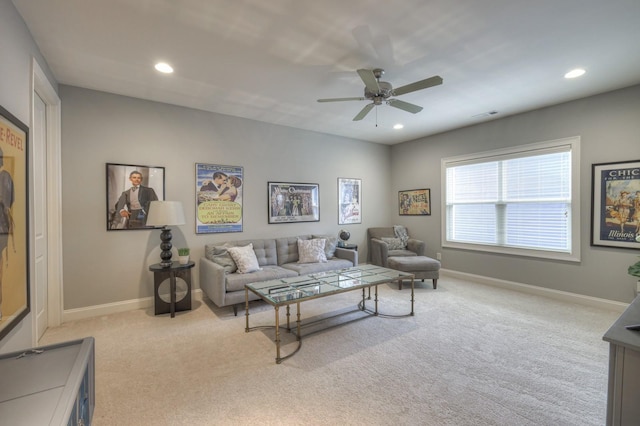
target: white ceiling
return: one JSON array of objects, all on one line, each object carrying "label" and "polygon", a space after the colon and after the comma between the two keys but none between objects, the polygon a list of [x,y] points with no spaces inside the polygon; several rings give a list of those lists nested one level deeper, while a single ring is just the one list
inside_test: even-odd
[{"label": "white ceiling", "polygon": [[[392,144],[640,83],[640,0],[293,0],[13,0],[59,83],[71,85],[288,126],[386,144]],[[355,71],[360,68],[385,68],[384,79],[397,87],[435,75],[443,77],[443,85],[400,96],[399,99],[425,107],[416,115],[385,105],[374,108],[363,121],[351,121],[368,101],[317,103],[318,98],[361,97],[365,86]],[[157,61],[166,61],[176,69],[173,75],[162,75],[152,68]],[[563,76],[565,72],[580,66],[588,71],[582,78],[567,81]],[[399,121],[406,126],[399,131],[390,128]],[[477,116],[497,110],[497,116]]]}]

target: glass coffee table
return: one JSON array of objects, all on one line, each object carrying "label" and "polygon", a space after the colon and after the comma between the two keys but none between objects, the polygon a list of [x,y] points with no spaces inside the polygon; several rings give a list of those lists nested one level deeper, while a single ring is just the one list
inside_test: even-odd
[{"label": "glass coffee table", "polygon": [[[414,274],[372,265],[364,265],[336,271],[322,272],[294,277],[258,282],[245,285],[245,298],[246,332],[269,327],[275,327],[276,360],[278,364],[297,353],[301,347],[302,340],[301,329],[302,325],[300,304],[305,301],[362,289],[362,298],[358,305],[358,310],[373,316],[394,317],[414,316]],[[411,280],[411,308],[409,313],[402,315],[393,315],[378,312],[378,285],[405,280]],[[275,308],[275,325],[249,327],[249,292],[253,293]],[[290,318],[290,308],[292,304],[296,305],[297,316],[295,333],[298,344],[296,349],[291,353],[285,356],[281,356],[280,324],[279,311],[281,306],[286,306],[286,330],[291,333]],[[373,309],[366,307],[366,300],[371,298],[371,287],[374,288]],[[330,316],[322,319],[327,320],[336,316]]]}]

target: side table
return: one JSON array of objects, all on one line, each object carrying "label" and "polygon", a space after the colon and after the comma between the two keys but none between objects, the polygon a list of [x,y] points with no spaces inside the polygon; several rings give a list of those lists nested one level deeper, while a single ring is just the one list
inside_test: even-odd
[{"label": "side table", "polygon": [[357,244],[353,244],[343,243],[342,244],[338,243],[337,247],[351,250],[358,251],[358,246]]},{"label": "side table", "polygon": [[[175,317],[175,312],[187,310],[191,310],[191,269],[196,265],[191,261],[186,264],[181,264],[178,262],[172,262],[172,266],[164,267],[159,264],[154,264],[149,267],[150,271],[154,272],[154,297],[155,315],[164,314],[170,312],[171,318]],[[170,279],[170,302],[168,303],[161,299],[159,292],[160,286],[166,279]],[[186,283],[187,289],[185,297],[176,302],[176,278],[180,278]]]}]

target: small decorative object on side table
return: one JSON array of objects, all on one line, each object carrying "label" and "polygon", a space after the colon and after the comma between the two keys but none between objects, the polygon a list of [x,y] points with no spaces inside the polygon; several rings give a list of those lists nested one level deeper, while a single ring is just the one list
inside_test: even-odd
[{"label": "small decorative object on side table", "polygon": [[357,244],[351,244],[347,243],[350,237],[350,232],[344,229],[343,229],[339,231],[339,235],[340,241],[338,241],[337,245],[338,247],[353,250],[357,252],[358,248]]},{"label": "small decorative object on side table", "polygon": [[[186,264],[181,264],[178,262],[172,262],[171,266],[165,266],[160,263],[149,266],[150,271],[154,272],[154,297],[155,315],[170,313],[171,318],[175,317],[175,312],[191,310],[191,270],[196,264],[190,261]],[[170,302],[164,301],[159,295],[160,286],[166,279],[170,279]],[[186,284],[187,289],[184,297],[176,302],[176,278],[181,278]]]}]

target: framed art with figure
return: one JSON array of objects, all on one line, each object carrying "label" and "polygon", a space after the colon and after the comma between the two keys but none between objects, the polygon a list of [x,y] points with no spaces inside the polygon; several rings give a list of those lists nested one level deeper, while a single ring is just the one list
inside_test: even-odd
[{"label": "framed art with figure", "polygon": [[3,107],[0,107],[0,340],[21,322],[30,310],[29,283],[29,259],[28,168],[29,148],[28,127]]},{"label": "framed art with figure", "polygon": [[243,166],[233,166],[206,164],[197,164],[196,164],[196,234],[238,232],[243,232],[243,185],[244,181]]},{"label": "framed art with figure", "polygon": [[295,183],[268,182],[268,224],[285,223],[312,222],[320,220],[319,199],[319,184]]},{"label": "framed art with figure", "polygon": [[640,249],[640,160],[619,162],[592,164],[592,238],[591,245],[623,248]]},{"label": "framed art with figure", "polygon": [[338,178],[338,205],[339,209],[338,214],[338,225],[349,224],[357,224],[362,223],[362,218],[361,214],[362,204],[361,190],[362,184],[361,179],[343,178]]},{"label": "framed art with figure", "polygon": [[413,190],[407,190],[399,191],[399,215],[431,215],[430,194],[430,189],[417,189]]},{"label": "framed art with figure", "polygon": [[158,200],[163,201],[165,196],[165,172],[164,167],[124,164],[107,163],[106,168],[107,230],[111,231],[120,230],[132,230],[151,229],[155,227],[146,225],[150,202]]}]

